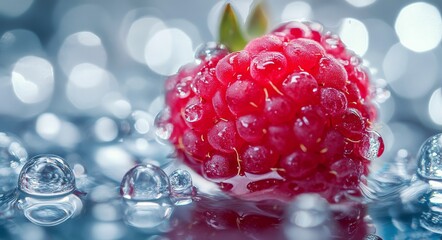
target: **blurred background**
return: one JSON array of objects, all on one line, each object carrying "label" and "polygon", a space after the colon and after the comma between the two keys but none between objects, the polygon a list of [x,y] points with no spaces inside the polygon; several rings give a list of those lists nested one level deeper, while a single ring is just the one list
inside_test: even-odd
[{"label": "blurred background", "polygon": [[[176,72],[181,65],[193,61],[193,52],[202,43],[216,39],[218,21],[225,1],[190,0],[182,1],[160,0],[93,0],[64,1],[46,0],[0,1],[0,131],[11,133],[21,138],[30,155],[52,153],[64,156],[80,175],[87,172],[98,182],[110,180],[110,189],[135,162],[156,161],[164,158],[167,147],[149,140],[154,119],[163,106],[163,83],[167,76]],[[382,158],[373,165],[375,169],[391,159],[402,149],[414,157],[425,138],[442,131],[442,47],[442,1],[384,0],[313,0],[297,1],[267,1],[272,27],[292,19],[306,19],[320,22],[329,30],[339,34],[348,47],[364,58],[364,64],[371,70],[374,86],[373,91],[380,110],[380,122],[375,126],[384,138],[386,150]],[[88,226],[87,239],[122,239],[128,233],[118,224],[113,229],[111,225]],[[24,221],[19,228],[32,229],[37,235],[18,231],[11,235],[24,239],[49,239],[47,234],[58,230],[39,228]],[[246,20],[252,0],[231,0],[242,21]],[[103,214],[91,210],[90,221],[94,221],[94,214]],[[62,229],[74,228],[68,221]],[[97,221],[105,221],[99,216]]]}]

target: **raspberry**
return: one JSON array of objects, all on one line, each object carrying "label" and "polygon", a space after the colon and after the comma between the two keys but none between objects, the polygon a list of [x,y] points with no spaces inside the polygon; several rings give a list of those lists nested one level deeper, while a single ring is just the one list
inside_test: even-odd
[{"label": "raspberry", "polygon": [[[224,191],[245,198],[271,198],[290,199],[302,192],[317,192],[332,202],[340,201],[338,196],[361,196],[358,186],[368,171],[369,161],[383,150],[382,139],[372,129],[372,123],[375,119],[376,112],[371,100],[368,75],[361,65],[360,59],[347,49],[337,35],[323,34],[321,25],[313,23],[291,22],[281,26],[272,32],[249,42],[243,50],[230,53],[223,46],[210,43],[197,53],[197,64],[184,66],[179,72],[166,81],[166,102],[171,117],[163,121],[174,126],[169,140],[175,145],[179,156],[195,170],[206,178],[219,184]],[[377,154],[370,149],[372,141],[379,141]]]}]

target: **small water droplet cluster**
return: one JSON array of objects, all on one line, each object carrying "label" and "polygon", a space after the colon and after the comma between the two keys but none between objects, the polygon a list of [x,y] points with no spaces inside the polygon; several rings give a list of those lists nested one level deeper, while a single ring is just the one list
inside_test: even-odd
[{"label": "small water droplet cluster", "polygon": [[154,230],[154,228],[159,229],[158,226],[165,224],[171,215],[175,205],[185,205],[190,204],[195,193],[190,173],[184,170],[178,169],[173,172],[168,176],[161,168],[151,164],[146,164],[142,165],[137,165],[127,172],[123,178],[120,187],[120,194],[124,201],[125,222],[133,227],[144,228]]},{"label": "small water droplet cluster", "polygon": [[182,160],[196,171],[211,180],[220,184],[221,188],[237,195],[241,195],[271,188],[282,193],[280,198],[291,198],[302,192],[319,192],[329,200],[339,192],[345,191],[358,196],[357,187],[363,175],[367,175],[369,161],[380,156],[384,149],[382,139],[371,127],[377,112],[373,104],[368,75],[359,58],[345,48],[338,36],[323,32],[319,24],[291,22],[281,26],[269,34],[253,40],[241,51],[230,53],[222,45],[211,43],[204,45],[197,51],[195,63],[182,67],[179,72],[166,81],[166,111],[156,120],[160,135],[174,144]]}]

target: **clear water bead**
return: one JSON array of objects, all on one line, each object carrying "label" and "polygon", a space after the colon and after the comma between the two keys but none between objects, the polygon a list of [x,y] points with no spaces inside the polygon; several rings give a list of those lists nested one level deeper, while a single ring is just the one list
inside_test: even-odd
[{"label": "clear water bead", "polygon": [[418,167],[417,172],[423,179],[427,180],[431,180],[442,181],[442,133],[433,136],[429,138],[424,142],[419,151],[417,159],[418,163]]},{"label": "clear water bead", "polygon": [[195,55],[195,59],[200,60],[209,60],[213,57],[221,55],[227,55],[229,52],[227,48],[222,44],[214,42],[208,42],[199,46],[196,51]]},{"label": "clear water bead", "polygon": [[73,171],[65,161],[64,159],[58,156],[48,154],[46,155],[39,155],[32,158],[24,165],[19,177],[19,189],[27,194],[37,196],[54,196],[67,194],[73,192],[75,189],[75,177]]},{"label": "clear water bead", "polygon": [[18,139],[12,135],[8,133],[0,132],[0,199],[10,194],[16,189],[17,185],[18,176],[21,168],[26,160],[28,155],[26,150]]},{"label": "clear water bead", "polygon": [[361,156],[368,160],[374,160],[382,154],[384,150],[384,145],[382,137],[376,132],[374,131],[368,131],[363,137],[360,143],[359,152]]},{"label": "clear water bead", "polygon": [[170,182],[172,199],[176,206],[177,205],[186,205],[191,203],[194,191],[194,188],[192,183],[192,179],[190,174],[187,170],[178,169],[174,171],[169,175],[169,180]]},{"label": "clear water bead", "polygon": [[427,194],[423,197],[423,202],[427,207],[427,211],[423,212],[420,218],[420,223],[422,227],[430,231],[435,233],[442,234],[442,191],[432,191]]},{"label": "clear water bead", "polygon": [[121,196],[125,199],[137,201],[145,201],[154,200],[170,196],[170,187],[169,180],[165,172],[160,168],[156,166],[149,164],[144,165],[138,165],[133,168],[126,173],[122,180],[120,187],[120,192]]},{"label": "clear water bead", "polygon": [[173,130],[173,126],[169,121],[171,117],[170,109],[167,107],[158,113],[158,114],[155,119],[155,133],[157,137],[158,140],[162,142],[167,142],[167,140],[171,137]]}]

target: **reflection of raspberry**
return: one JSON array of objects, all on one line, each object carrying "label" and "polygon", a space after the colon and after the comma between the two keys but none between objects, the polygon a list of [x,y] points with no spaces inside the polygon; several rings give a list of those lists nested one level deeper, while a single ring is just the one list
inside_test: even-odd
[{"label": "reflection of raspberry", "polygon": [[220,184],[221,188],[236,195],[248,196],[265,195],[268,191],[272,197],[289,198],[303,192],[318,192],[330,201],[338,201],[342,193],[359,195],[358,186],[362,176],[367,174],[368,161],[361,152],[366,152],[367,136],[376,136],[370,129],[376,113],[370,101],[368,76],[357,57],[347,50],[338,37],[330,34],[322,34],[317,24],[290,22],[280,27],[271,33],[248,43],[244,50],[231,53],[219,48],[204,56],[200,55],[200,64],[184,66],[177,74],[169,78],[166,83],[166,102],[171,114],[169,121],[174,127],[170,140],[176,147],[184,162],[209,179]]}]

